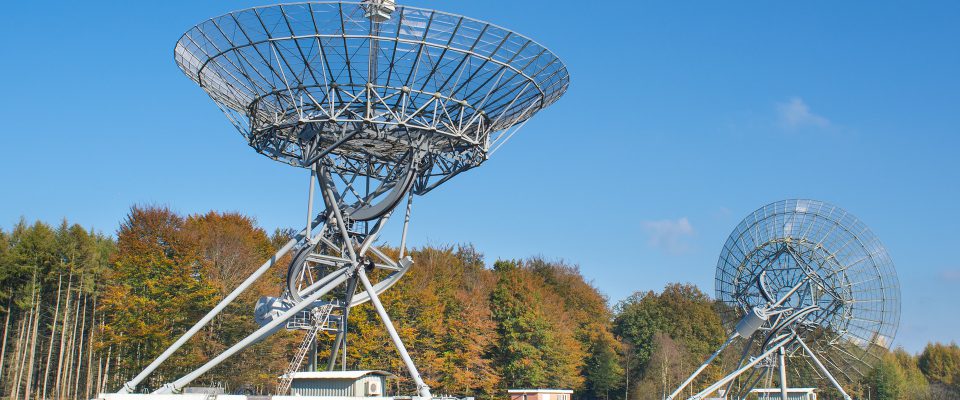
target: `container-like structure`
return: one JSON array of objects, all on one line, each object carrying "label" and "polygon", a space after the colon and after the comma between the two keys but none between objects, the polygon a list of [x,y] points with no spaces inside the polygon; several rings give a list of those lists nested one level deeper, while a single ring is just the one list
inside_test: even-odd
[{"label": "container-like structure", "polygon": [[351,397],[355,398],[370,397],[382,397],[387,386],[387,379],[393,377],[390,373],[384,371],[369,370],[365,371],[318,371],[296,372],[292,374],[292,384],[289,395],[304,397],[310,396],[317,397]]},{"label": "container-like structure", "polygon": [[[207,20],[187,31],[174,46],[175,63],[210,96],[254,149],[269,158],[310,170],[306,227],[120,391],[132,393],[145,378],[284,255],[294,250],[282,298],[263,298],[256,309],[260,329],[194,371],[159,388],[155,394],[176,393],[194,379],[242,349],[283,328],[308,329],[308,339],[299,348],[286,377],[293,376],[305,359],[316,369],[316,331],[337,331],[327,368],[344,367],[350,307],[371,301],[405,364],[421,398],[432,397],[378,298],[410,268],[414,261],[404,253],[413,195],[423,195],[459,173],[480,165],[536,113],[560,99],[570,82],[566,67],[551,51],[522,35],[488,23],[452,14],[397,5],[391,0],[371,0],[360,3],[328,2],[285,4],[240,10]],[[399,255],[391,255],[374,244],[396,207],[406,201]],[[314,211],[315,192],[323,200],[319,214]],[[283,389],[290,387],[289,378],[278,386]]]},{"label": "container-like structure", "polygon": [[[831,382],[847,398],[843,385],[856,382],[867,374],[891,345],[899,324],[900,296],[898,279],[891,259],[877,237],[856,217],[836,206],[817,200],[785,200],[769,204],[748,215],[732,232],[723,247],[716,270],[716,297],[720,301],[725,323],[732,335],[714,356],[738,338],[743,338],[743,351],[738,369],[693,397],[699,399],[723,388],[729,398],[743,398],[758,386],[771,386],[776,378],[782,398],[787,398],[787,379],[808,379],[812,376]],[[674,399],[710,361],[712,357],[670,397]]]}]

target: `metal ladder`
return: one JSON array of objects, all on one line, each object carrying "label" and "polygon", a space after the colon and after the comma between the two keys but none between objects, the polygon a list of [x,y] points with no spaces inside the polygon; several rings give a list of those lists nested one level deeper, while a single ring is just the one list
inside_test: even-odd
[{"label": "metal ladder", "polygon": [[285,373],[281,377],[278,387],[277,395],[282,395],[288,392],[292,383],[294,373],[299,371],[306,356],[311,350],[313,342],[321,330],[325,330],[329,322],[331,313],[336,305],[328,303],[312,310],[313,325],[306,335],[298,348]]}]

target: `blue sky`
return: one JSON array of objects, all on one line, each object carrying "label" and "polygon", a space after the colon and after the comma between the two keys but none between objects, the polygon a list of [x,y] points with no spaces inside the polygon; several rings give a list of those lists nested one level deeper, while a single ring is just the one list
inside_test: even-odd
[{"label": "blue sky", "polygon": [[[712,294],[715,262],[726,236],[744,215],[771,201],[799,196],[833,202],[860,217],[887,246],[901,278],[903,310],[897,343],[916,353],[928,341],[960,340],[960,260],[951,252],[960,247],[956,224],[960,217],[960,78],[960,2],[660,2],[450,1],[410,1],[403,4],[439,9],[490,21],[533,37],[559,55],[568,65],[573,83],[563,99],[537,116],[484,166],[458,177],[416,202],[410,240],[414,245],[471,242],[492,260],[537,255],[579,264],[583,273],[615,302],[636,290],[659,289],[671,281],[693,282]],[[200,89],[182,75],[173,62],[173,45],[183,32],[204,19],[260,2],[16,2],[5,6],[4,24],[0,24],[2,148],[0,155],[0,226],[7,230],[20,218],[53,222],[63,218],[112,234],[131,204],[163,204],[185,213],[230,209],[250,214],[267,230],[303,224],[305,173],[254,153]]]}]

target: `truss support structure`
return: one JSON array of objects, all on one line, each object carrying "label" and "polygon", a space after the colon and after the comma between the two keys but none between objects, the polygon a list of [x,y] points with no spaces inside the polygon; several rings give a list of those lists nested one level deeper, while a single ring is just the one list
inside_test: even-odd
[{"label": "truss support structure", "polygon": [[222,362],[245,348],[265,338],[273,333],[292,317],[304,310],[339,285],[347,280],[348,269],[342,269],[329,282],[299,303],[294,306],[277,318],[262,327],[197,369],[170,383],[153,392],[155,394],[163,394],[180,393],[185,386]]},{"label": "truss support structure", "polygon": [[[701,400],[725,386],[730,390],[730,386],[739,376],[753,369],[747,380],[751,382],[749,389],[735,396],[725,393],[727,397],[738,399],[744,398],[764,374],[760,374],[754,379],[758,363],[770,373],[774,367],[778,370],[781,397],[786,399],[788,390],[787,384],[786,355],[789,346],[803,346],[796,328],[797,323],[806,316],[819,311],[817,306],[798,306],[790,300],[812,280],[808,277],[800,280],[775,300],[772,294],[768,292],[765,275],[761,274],[755,283],[768,302],[765,307],[756,309],[743,318],[726,341],[666,399],[673,400],[689,385],[732,343],[739,338],[750,340],[759,331],[762,335],[762,353],[745,363],[749,348],[749,342],[741,358],[738,369],[717,381],[702,391],[688,398],[692,400]],[[825,368],[820,368],[833,382],[837,382]],[[817,357],[810,350],[809,355],[819,364]],[[841,393],[845,393],[838,383]],[[794,304],[789,307],[784,304]]]},{"label": "truss support structure", "polygon": [[[299,245],[300,250],[294,261],[316,259],[326,270],[306,271],[305,274],[320,272],[324,275],[296,285],[287,285],[289,307],[252,333],[198,368],[155,390],[154,394],[180,394],[184,387],[228,358],[285,327],[290,320],[306,311],[338,304],[342,308],[336,340],[332,348],[328,367],[332,369],[339,353],[343,358],[341,365],[345,369],[349,308],[368,301],[372,303],[417,388],[417,398],[430,399],[432,395],[394,327],[391,320],[378,295],[396,282],[413,262],[408,255],[396,261],[374,245],[400,200],[409,194],[410,185],[377,190],[382,194],[389,191],[379,202],[372,200],[375,196],[355,196],[355,202],[344,204],[349,192],[356,193],[349,180],[337,181],[327,168],[331,160],[319,160],[311,172],[308,212],[313,210],[314,185],[318,186],[325,208],[324,213],[308,221],[307,227],[302,230],[189,330],[133,379],[125,384],[118,393],[131,393],[144,379],[278,261],[283,256]],[[408,197],[401,241],[405,246],[412,203]],[[372,211],[377,213],[361,227],[350,218],[350,212],[369,215]],[[367,272],[374,269],[385,269],[389,274],[376,283],[372,282]],[[341,294],[333,294],[338,287],[345,287]],[[338,300],[330,301],[330,296],[340,296]],[[356,292],[362,284],[362,292]],[[299,278],[288,276],[288,280]]]},{"label": "truss support structure", "polygon": [[194,325],[135,377],[124,384],[118,393],[132,393],[138,385],[190,339],[212,320],[243,292],[272,267],[298,243],[309,236],[309,227],[318,225],[324,222],[326,216],[321,214],[308,222],[308,227],[299,232],[279,249],[276,253],[256,270]]},{"label": "truss support structure", "polygon": [[772,355],[783,347],[791,343],[795,338],[795,334],[791,333],[771,347],[763,353],[752,360],[700,392],[690,397],[691,400],[700,400],[705,398],[758,364],[766,360]]}]

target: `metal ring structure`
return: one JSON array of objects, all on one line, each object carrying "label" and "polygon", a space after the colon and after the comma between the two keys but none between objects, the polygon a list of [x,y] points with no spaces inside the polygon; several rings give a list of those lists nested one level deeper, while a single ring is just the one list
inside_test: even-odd
[{"label": "metal ring structure", "polygon": [[[316,250],[322,244],[318,243],[311,246],[306,246],[302,248],[295,254],[288,267],[286,283],[286,297],[293,302],[299,302],[310,293],[300,293],[306,288],[302,285],[309,286],[324,276],[346,265],[330,262],[325,269],[309,265],[311,256],[317,257]],[[376,294],[379,294],[396,284],[410,268],[411,264],[405,263],[399,263],[395,269],[382,265],[376,265],[390,271],[384,276],[380,277],[374,285]],[[350,307],[354,307],[370,300],[370,295],[365,291],[355,293],[351,296]]]},{"label": "metal ring structure", "polygon": [[208,20],[187,31],[174,46],[177,65],[213,99],[255,150],[275,160],[306,168],[327,155],[338,159],[335,172],[362,176],[382,166],[399,163],[412,149],[422,156],[414,193],[423,194],[460,172],[477,166],[512,135],[504,134],[560,98],[569,84],[568,70],[556,55],[527,37],[488,23],[457,15],[398,5],[388,20],[369,19],[363,3],[337,2],[314,2],[257,7],[228,13]]},{"label": "metal ring structure", "polygon": [[[859,220],[851,214],[831,204],[814,200],[785,200],[769,204],[748,215],[731,233],[722,250],[716,270],[716,298],[724,304],[723,320],[730,329],[751,309],[768,307],[772,299],[787,297],[782,306],[796,311],[794,315],[787,314],[783,317],[834,375],[854,381],[865,375],[891,345],[899,324],[900,306],[899,282],[891,259],[877,237]],[[803,356],[798,343],[787,350],[794,355]],[[795,287],[801,288],[794,293],[789,291]]]},{"label": "metal ring structure", "polygon": [[[417,160],[421,158],[411,151],[405,164],[395,165],[391,174],[386,174],[380,180],[371,179],[371,176],[365,176],[362,180],[366,187],[358,191],[364,194],[360,195],[353,187],[355,179],[344,179],[344,175],[338,175],[341,184],[337,188],[336,181],[330,173],[330,168],[317,168],[316,173],[319,178],[322,173],[324,179],[317,179],[320,184],[327,183],[338,197],[338,202],[342,203],[350,197],[350,201],[343,211],[346,218],[355,221],[370,221],[381,217],[395,208],[409,192],[414,184],[417,171]],[[374,183],[372,188],[370,182]]]}]

